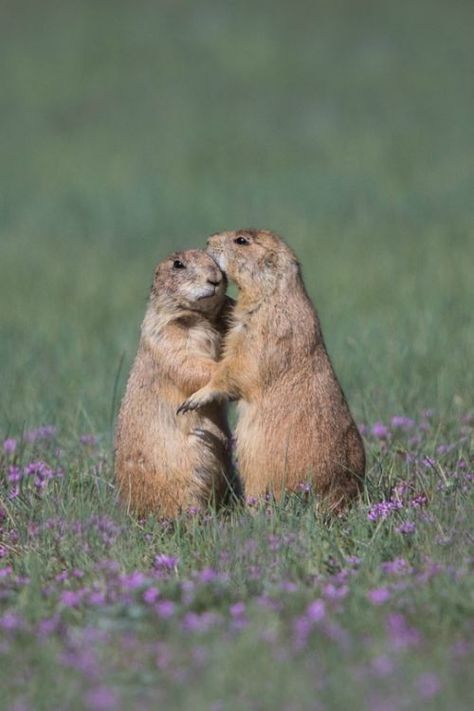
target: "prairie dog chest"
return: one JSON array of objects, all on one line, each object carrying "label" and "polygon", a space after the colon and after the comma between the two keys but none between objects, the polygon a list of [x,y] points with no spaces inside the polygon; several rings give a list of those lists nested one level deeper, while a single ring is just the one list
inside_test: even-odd
[{"label": "prairie dog chest", "polygon": [[[257,353],[261,350],[261,328],[257,319],[255,318],[253,313],[237,314],[232,325],[225,338],[225,351],[226,355],[245,355]],[[245,361],[249,361],[248,356]]]},{"label": "prairie dog chest", "polygon": [[186,339],[186,349],[195,355],[205,357],[209,357],[217,360],[220,354],[221,340],[220,334],[210,325],[199,324],[201,325],[189,328]]}]

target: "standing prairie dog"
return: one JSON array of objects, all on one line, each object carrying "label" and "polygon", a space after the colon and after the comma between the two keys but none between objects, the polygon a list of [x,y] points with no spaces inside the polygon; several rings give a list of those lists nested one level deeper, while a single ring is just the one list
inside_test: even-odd
[{"label": "standing prairie dog", "polygon": [[330,510],[339,512],[358,493],[365,473],[365,455],[362,441],[326,351],[318,316],[306,292],[297,260],[291,249],[276,235],[268,231],[240,230],[212,235],[208,241],[208,252],[239,289],[239,296],[232,315],[232,324],[225,339],[223,357],[209,382],[181,405],[179,412],[188,412],[219,402],[238,399],[237,458],[247,497],[259,496],[268,492],[279,496],[284,491],[296,490],[302,483],[311,482]]},{"label": "standing prairie dog", "polygon": [[174,253],[157,266],[146,313],[142,326],[139,346],[119,413],[116,434],[116,474],[121,501],[137,515],[156,514],[172,518],[190,507],[203,508],[209,504],[219,505],[228,502],[233,493],[238,494],[239,486],[232,469],[230,439],[225,403],[212,403],[180,419],[175,414],[180,402],[208,382],[216,369],[221,349],[222,332],[229,301],[225,295],[227,280],[211,257],[200,249]]}]

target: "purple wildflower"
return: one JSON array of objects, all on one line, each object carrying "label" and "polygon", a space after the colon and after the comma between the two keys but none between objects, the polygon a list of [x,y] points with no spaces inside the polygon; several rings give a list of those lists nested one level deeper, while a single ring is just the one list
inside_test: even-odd
[{"label": "purple wildflower", "polygon": [[428,456],[424,456],[421,460],[421,463],[424,467],[429,468],[435,468],[436,464],[436,462],[433,458]]},{"label": "purple wildflower", "polygon": [[282,581],[280,584],[280,589],[286,592],[292,593],[297,591],[298,590],[298,586],[294,582],[290,581]]},{"label": "purple wildflower", "polygon": [[389,600],[391,596],[390,592],[387,587],[378,587],[380,588],[375,588],[371,590],[366,594],[370,602],[375,605],[381,605],[385,603]]},{"label": "purple wildflower", "polygon": [[308,606],[306,611],[306,615],[308,619],[312,622],[320,622],[325,617],[326,613],[326,609],[325,604],[323,600],[316,600]]},{"label": "purple wildflower", "polygon": [[181,584],[181,599],[182,603],[186,606],[190,606],[194,600],[195,582],[191,580],[184,580]]},{"label": "purple wildflower", "polygon": [[390,434],[389,429],[381,422],[376,422],[371,429],[371,434],[378,439],[385,440],[389,438]]},{"label": "purple wildflower", "polygon": [[312,630],[312,624],[306,615],[302,615],[294,620],[293,624],[293,628],[294,642],[296,649],[300,650],[306,645],[309,636]]},{"label": "purple wildflower", "polygon": [[199,580],[203,583],[209,583],[217,581],[219,578],[219,574],[214,568],[208,567],[199,572]]},{"label": "purple wildflower", "polygon": [[93,447],[97,445],[98,441],[97,437],[95,435],[91,434],[84,434],[80,436],[80,443],[85,446]]},{"label": "purple wildflower", "polygon": [[150,587],[144,592],[143,597],[144,601],[147,603],[152,604],[150,603],[155,603],[158,598],[160,593],[158,589],[154,587]]},{"label": "purple wildflower", "polygon": [[210,612],[204,612],[200,614],[193,612],[188,612],[183,619],[183,629],[190,632],[205,632],[212,628],[219,621],[219,617],[216,613]]},{"label": "purple wildflower", "polygon": [[8,475],[7,477],[9,482],[14,483],[21,481],[23,475],[22,471],[19,467],[15,466],[10,466],[8,469]]},{"label": "purple wildflower", "polygon": [[402,649],[417,646],[421,640],[421,633],[416,629],[409,626],[404,616],[400,613],[390,613],[387,618],[387,630],[393,644],[396,649]]},{"label": "purple wildflower", "polygon": [[416,681],[416,685],[419,695],[423,700],[427,700],[431,699],[439,693],[441,689],[441,685],[437,675],[431,672],[427,672],[420,675]]},{"label": "purple wildflower", "polygon": [[13,438],[7,438],[3,443],[3,448],[5,453],[8,454],[13,454],[15,451],[17,447],[17,440]]},{"label": "purple wildflower", "polygon": [[361,562],[361,558],[360,557],[355,555],[351,555],[346,558],[347,564],[353,567],[357,567],[359,566]]},{"label": "purple wildflower", "polygon": [[162,572],[170,572],[176,569],[178,562],[178,558],[174,556],[169,556],[165,554],[160,554],[155,557],[154,562],[154,566],[157,571]]},{"label": "purple wildflower", "polygon": [[416,529],[416,525],[414,522],[406,521],[396,528],[395,531],[404,535],[408,535],[414,533]]},{"label": "purple wildflower", "polygon": [[19,483],[15,483],[13,487],[9,490],[8,497],[9,499],[13,499],[19,496],[20,492],[20,487]]},{"label": "purple wildflower", "polygon": [[92,591],[89,596],[88,599],[89,604],[96,606],[101,606],[105,604],[106,597],[104,592],[95,590],[97,591]]},{"label": "purple wildflower", "polygon": [[405,559],[401,558],[397,558],[391,561],[382,562],[381,567],[384,573],[395,575],[402,575],[407,573],[411,571],[411,567],[410,567]]},{"label": "purple wildflower", "polygon": [[26,466],[23,471],[23,477],[32,477],[35,487],[39,490],[44,489],[49,481],[54,478],[60,477],[64,474],[60,470],[54,471],[46,462],[39,460],[41,461],[33,461]]},{"label": "purple wildflower", "polygon": [[41,637],[46,637],[57,632],[60,622],[59,616],[55,614],[51,617],[42,619],[38,624],[37,629],[38,635]]},{"label": "purple wildflower", "polygon": [[386,519],[393,512],[402,508],[403,508],[403,503],[399,501],[389,500],[376,503],[369,510],[368,515],[368,519],[375,522],[379,520]]},{"label": "purple wildflower", "polygon": [[66,607],[74,607],[78,606],[81,602],[83,597],[83,593],[79,590],[77,591],[67,590],[63,591],[60,597],[60,602]]},{"label": "purple wildflower", "polygon": [[409,417],[401,416],[394,416],[391,420],[391,424],[392,428],[405,430],[412,429],[415,425],[415,421]]},{"label": "purple wildflower", "polygon": [[176,607],[175,603],[169,600],[162,600],[157,602],[154,608],[158,616],[163,619],[167,619],[171,617],[175,614]]},{"label": "purple wildflower", "polygon": [[329,600],[336,601],[344,599],[349,593],[349,586],[345,585],[336,586],[331,583],[325,585],[323,590],[325,598]]},{"label": "purple wildflower", "polygon": [[120,581],[123,589],[127,591],[135,590],[135,589],[143,587],[147,580],[145,576],[142,572],[138,571],[134,571],[127,575],[121,576]]},{"label": "purple wildflower", "polygon": [[0,619],[0,629],[11,632],[22,628],[24,623],[22,618],[16,613],[12,611],[6,611]]},{"label": "purple wildflower", "polygon": [[244,602],[240,601],[230,606],[229,611],[231,616],[234,617],[239,617],[245,614],[246,610],[246,607]]},{"label": "purple wildflower", "polygon": [[417,509],[426,506],[428,502],[427,496],[424,494],[419,494],[412,498],[412,499],[410,503],[411,507]]},{"label": "purple wildflower", "polygon": [[436,453],[439,455],[443,455],[447,454],[453,450],[456,446],[455,444],[440,444],[442,445],[438,445],[436,449]]},{"label": "purple wildflower", "polygon": [[47,425],[28,431],[25,436],[25,440],[30,443],[34,443],[39,440],[51,439],[55,437],[57,433],[57,428],[51,425]]},{"label": "purple wildflower", "polygon": [[409,482],[405,480],[401,480],[396,483],[393,489],[392,500],[401,501],[410,488]]}]

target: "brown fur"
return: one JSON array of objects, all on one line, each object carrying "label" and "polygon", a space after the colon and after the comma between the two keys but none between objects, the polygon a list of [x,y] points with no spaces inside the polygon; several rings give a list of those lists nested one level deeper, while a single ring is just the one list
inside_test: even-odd
[{"label": "brown fur", "polygon": [[[208,241],[208,252],[239,289],[239,297],[233,313],[233,323],[225,339],[223,358],[208,384],[183,403],[180,410],[184,412],[229,399],[239,399],[239,419],[237,429],[237,458],[247,496],[258,496],[268,492],[279,496],[285,490],[296,490],[300,484],[310,481],[332,511],[339,511],[358,493],[365,473],[365,456],[363,444],[326,350],[317,314],[306,292],[297,260],[290,248],[276,235],[267,231],[241,230],[213,235]],[[238,238],[247,240],[247,245],[235,243]]]},{"label": "brown fur", "polygon": [[[173,254],[157,266],[148,306],[142,326],[140,343],[120,409],[116,433],[116,475],[121,499],[126,506],[138,515],[155,514],[173,517],[190,507],[205,508],[209,503],[222,504],[232,495],[231,488],[238,494],[238,483],[232,471],[229,427],[224,403],[213,403],[183,418],[176,418],[176,408],[183,399],[207,383],[216,369],[221,347],[223,320],[229,301],[225,295],[226,279],[212,258],[200,250],[190,250]],[[185,268],[176,268],[177,260],[183,264]]]}]

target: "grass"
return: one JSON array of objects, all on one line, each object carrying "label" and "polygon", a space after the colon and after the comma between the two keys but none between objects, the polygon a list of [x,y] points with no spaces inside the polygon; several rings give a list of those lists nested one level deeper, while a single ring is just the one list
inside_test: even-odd
[{"label": "grass", "polygon": [[[415,705],[470,707],[472,655],[472,437],[474,328],[472,126],[473,8],[469,2],[316,2],[147,3],[25,2],[4,1],[0,29],[0,439],[15,438],[16,452],[0,454],[0,571],[0,675],[5,709],[194,707],[199,709],[268,708],[408,708]],[[324,522],[310,503],[298,499],[202,520],[184,517],[174,528],[128,518],[116,507],[111,458],[113,419],[135,349],[153,264],[174,248],[203,245],[209,232],[248,225],[271,227],[286,237],[299,255],[309,291],[318,307],[330,353],[358,422],[365,423],[370,472],[364,500],[345,521]],[[9,498],[15,483],[7,480],[11,465],[23,470],[38,459],[63,472],[38,493],[33,474],[24,475],[20,496]],[[390,500],[399,482],[408,482],[401,508],[376,521],[368,518],[376,503]],[[55,425],[58,433],[29,442],[28,432],[43,425]],[[390,424],[392,415],[415,420],[405,429]],[[178,558],[169,569],[155,561],[159,554]],[[380,438],[370,428],[379,420],[390,429]],[[80,435],[96,434],[97,445],[80,444]],[[404,559],[397,575],[385,564]],[[416,525],[411,533],[396,532],[405,523]],[[175,604],[169,618],[159,601]]]}]

